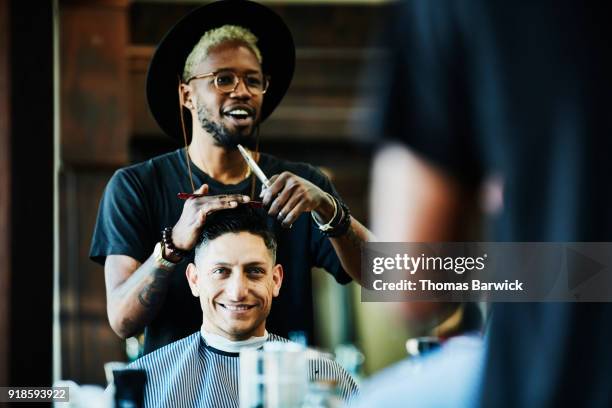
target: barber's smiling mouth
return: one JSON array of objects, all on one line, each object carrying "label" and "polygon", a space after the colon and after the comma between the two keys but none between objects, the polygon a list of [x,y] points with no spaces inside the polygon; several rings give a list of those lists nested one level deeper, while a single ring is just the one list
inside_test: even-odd
[{"label": "barber's smiling mouth", "polygon": [[223,112],[224,117],[228,118],[232,122],[239,126],[246,126],[254,122],[255,111],[251,108],[246,106],[238,106],[227,109]]}]

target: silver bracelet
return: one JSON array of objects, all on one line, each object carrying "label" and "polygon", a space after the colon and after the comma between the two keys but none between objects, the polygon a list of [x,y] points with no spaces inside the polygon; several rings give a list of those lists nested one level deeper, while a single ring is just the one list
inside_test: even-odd
[{"label": "silver bracelet", "polygon": [[334,207],[334,211],[333,215],[329,221],[325,224],[320,224],[316,218],[314,214],[314,211],[311,211],[311,216],[313,220],[318,227],[320,231],[324,232],[329,230],[333,228],[331,224],[336,218],[338,210],[338,205],[337,207],[336,200],[330,194],[326,192],[327,196],[331,199]]}]

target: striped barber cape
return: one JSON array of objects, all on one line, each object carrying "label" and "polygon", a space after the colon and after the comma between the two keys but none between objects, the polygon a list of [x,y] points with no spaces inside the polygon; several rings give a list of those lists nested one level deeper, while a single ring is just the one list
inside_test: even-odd
[{"label": "striped barber cape", "polygon": [[[145,407],[239,407],[239,354],[222,351],[207,345],[199,331],[187,337],[172,343],[140,358],[131,364],[128,368],[137,368],[146,370],[147,380],[145,388]],[[353,398],[359,389],[349,373],[334,360],[325,358],[309,360],[309,380],[313,381],[336,380],[340,395],[346,401]],[[289,342],[288,339],[270,333],[267,341]]]}]

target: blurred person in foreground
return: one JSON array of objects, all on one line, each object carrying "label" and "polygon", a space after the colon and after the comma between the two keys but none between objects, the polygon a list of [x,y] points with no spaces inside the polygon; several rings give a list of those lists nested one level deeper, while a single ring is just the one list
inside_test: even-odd
[{"label": "blurred person in foreground", "polygon": [[[202,325],[200,330],[181,340],[174,342],[143,357],[131,364],[129,368],[140,368],[146,370],[145,407],[187,406],[239,407],[239,353],[242,348],[262,348],[265,342],[288,342],[288,340],[266,330],[266,320],[272,307],[272,301],[281,291],[284,273],[282,265],[276,263],[277,241],[267,226],[265,213],[241,204],[237,209],[220,210],[209,216],[196,245],[194,262],[187,265],[186,274],[192,295],[200,300]],[[343,398],[348,399],[356,393],[357,387],[352,377],[335,361],[325,358],[308,359],[309,367],[308,376],[311,381],[332,381],[337,385]]]},{"label": "blurred person in foreground", "polygon": [[[494,201],[490,240],[532,242],[612,241],[612,189],[603,178],[612,173],[612,162],[608,156],[612,148],[612,123],[608,109],[612,86],[609,44],[611,27],[602,5],[579,2],[522,1],[510,3],[479,0],[469,2],[416,0],[398,3],[390,23],[390,65],[378,68],[382,100],[375,123],[385,142],[375,157],[372,185],[373,232],[383,241],[453,241],[455,232],[482,192]],[[361,406],[414,407],[555,407],[559,406],[612,407],[612,351],[609,343],[612,336],[612,305],[608,303],[502,303],[494,305],[485,348],[466,345],[445,348],[430,354],[418,374],[410,373],[402,362],[363,387]]]},{"label": "blurred person in foreground", "polygon": [[[152,115],[166,134],[185,143],[185,147],[117,171],[107,185],[100,206],[90,252],[92,260],[104,265],[108,316],[112,328],[122,339],[145,331],[144,349],[145,353],[188,335],[199,326],[200,312],[184,277],[185,266],[192,260],[195,243],[210,213],[258,198],[263,185],[250,169],[237,148],[241,143],[270,180],[269,188],[263,189],[261,199],[272,217],[269,221],[278,238],[278,259],[286,267],[285,290],[275,301],[276,305],[268,320],[269,326],[284,337],[293,331],[303,331],[312,341],[314,330],[311,267],[324,267],[341,285],[360,278],[360,249],[368,234],[367,229],[354,219],[329,179],[310,164],[289,162],[258,151],[258,127],[279,105],[291,83],[295,62],[295,49],[291,33],[280,17],[266,6],[244,0],[224,0],[199,7],[184,17],[168,32],[155,51],[147,73],[147,98]],[[200,195],[183,201],[176,197],[181,191]]]}]

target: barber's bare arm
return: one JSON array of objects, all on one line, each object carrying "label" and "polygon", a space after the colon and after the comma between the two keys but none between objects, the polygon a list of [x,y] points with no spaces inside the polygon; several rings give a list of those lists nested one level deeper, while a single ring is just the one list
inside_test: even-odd
[{"label": "barber's bare arm", "polygon": [[[265,192],[263,199],[264,205],[270,205],[269,214],[276,217],[285,227],[292,225],[301,213],[313,211],[319,219],[324,223],[330,220],[334,214],[334,205],[332,199],[316,185],[290,172],[284,172],[270,178],[271,186]],[[363,243],[370,240],[371,233],[355,219],[351,216],[351,224],[347,233],[341,237],[329,238],[344,269],[357,283],[361,284],[360,251]]]},{"label": "barber's bare arm", "polygon": [[[110,255],[106,257],[105,268],[105,277],[107,297],[107,312],[110,324],[114,331],[122,338],[126,338],[142,331],[145,326],[151,322],[158,312],[166,296],[169,280],[176,267],[167,268],[160,266],[152,254],[143,264],[131,257],[123,255]],[[185,202],[180,219],[173,228],[172,238],[176,248],[183,250],[191,250],[195,245],[205,221],[207,214],[218,210],[235,207],[239,203],[248,201],[250,197],[239,195],[226,195],[224,196],[208,196],[190,199]],[[209,186],[203,185],[196,193],[206,194]],[[168,253],[164,253],[164,258],[173,261]]]},{"label": "barber's bare arm", "polygon": [[106,257],[105,268],[105,277],[107,297],[107,313],[111,327],[120,337],[126,338],[138,333],[153,319],[165,297],[167,289],[167,282],[172,271],[161,269],[151,255],[144,264],[128,256],[122,255],[110,255]]},{"label": "barber's bare arm", "polygon": [[358,284],[362,285],[361,268],[361,249],[364,243],[372,240],[372,235],[370,231],[358,221],[351,216],[351,223],[350,227],[345,235],[339,237],[329,238],[345,270]]}]

